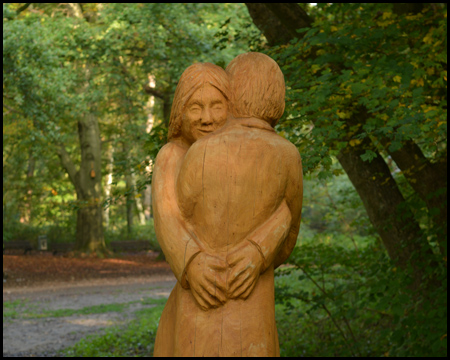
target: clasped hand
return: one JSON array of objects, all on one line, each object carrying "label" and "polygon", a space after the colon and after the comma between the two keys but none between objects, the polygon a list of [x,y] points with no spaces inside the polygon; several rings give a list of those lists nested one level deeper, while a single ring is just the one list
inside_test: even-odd
[{"label": "clasped hand", "polygon": [[203,252],[199,253],[192,261],[187,268],[187,279],[195,299],[203,310],[207,310],[211,308],[216,308],[223,304],[229,299],[246,299],[251,293],[258,280],[263,263],[262,256],[254,245],[247,240],[242,245],[228,254],[225,261],[216,257]]}]

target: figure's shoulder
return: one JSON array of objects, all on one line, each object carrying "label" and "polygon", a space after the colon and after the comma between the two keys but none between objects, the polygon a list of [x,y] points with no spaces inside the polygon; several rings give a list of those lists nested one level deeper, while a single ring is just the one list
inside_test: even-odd
[{"label": "figure's shoulder", "polygon": [[164,163],[174,161],[176,162],[186,154],[187,150],[181,146],[173,142],[169,142],[160,149],[155,160],[156,164],[160,163]]},{"label": "figure's shoulder", "polygon": [[280,150],[286,158],[288,161],[295,162],[301,161],[301,157],[299,152],[296,146],[288,140],[281,136],[275,133],[271,136],[273,136],[275,142],[276,142],[275,146],[280,149]]}]

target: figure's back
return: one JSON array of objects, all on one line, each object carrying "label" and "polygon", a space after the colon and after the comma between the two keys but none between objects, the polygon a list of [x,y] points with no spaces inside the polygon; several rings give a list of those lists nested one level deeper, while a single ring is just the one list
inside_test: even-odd
[{"label": "figure's back", "polygon": [[178,202],[183,215],[191,224],[202,242],[217,252],[229,252],[231,247],[241,242],[253,230],[267,220],[280,204],[285,195],[287,172],[291,163],[297,160],[298,152],[293,145],[275,133],[268,123],[257,119],[240,119],[231,121],[221,130],[196,142],[190,149],[184,161],[177,183]]}]

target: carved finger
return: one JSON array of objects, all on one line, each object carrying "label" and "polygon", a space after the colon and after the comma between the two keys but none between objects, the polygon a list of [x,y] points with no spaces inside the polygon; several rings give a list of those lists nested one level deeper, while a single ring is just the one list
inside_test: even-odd
[{"label": "carved finger", "polygon": [[239,267],[230,272],[229,276],[227,280],[228,285],[228,289],[229,289],[235,286],[235,283],[238,282],[242,275],[247,269],[246,268],[242,266]]},{"label": "carved finger", "polygon": [[240,286],[235,289],[235,290],[231,292],[231,297],[233,298],[237,298],[242,294],[254,283],[256,279],[253,277],[247,277]]},{"label": "carved finger", "polygon": [[200,284],[203,289],[204,290],[201,295],[204,301],[208,303],[211,307],[216,307],[220,305],[219,303],[219,299],[213,295],[219,291],[220,290],[216,290],[212,287],[210,287],[207,285]]},{"label": "carved finger", "polygon": [[231,266],[234,266],[243,259],[243,257],[240,251],[235,251],[235,252],[228,254],[227,258],[226,259],[227,263]]},{"label": "carved finger", "polygon": [[239,297],[245,300],[245,299],[249,298],[248,297],[252,292],[255,286],[257,281],[253,281],[249,287],[241,294],[237,294],[236,297]]},{"label": "carved finger", "polygon": [[225,271],[227,268],[227,263],[223,260],[215,257],[209,256],[207,259],[207,267],[213,270],[218,271]]},{"label": "carved finger", "polygon": [[205,282],[202,286],[212,297],[216,299],[220,302],[223,303],[226,301],[225,290],[222,290],[218,287],[213,278],[212,281],[210,279],[206,278],[207,282]]},{"label": "carved finger", "polygon": [[205,279],[213,286],[219,289],[224,292],[226,292],[226,281],[220,276],[216,273],[210,273],[206,275],[205,274]]},{"label": "carved finger", "polygon": [[192,289],[192,293],[195,299],[201,308],[201,309],[206,311],[207,310],[210,308],[209,304],[203,300],[203,298],[199,295],[195,289]]},{"label": "carved finger", "polygon": [[249,269],[245,269],[244,267],[244,269],[239,272],[239,273],[229,285],[228,289],[228,293],[231,294],[239,287],[250,277],[251,273]]}]

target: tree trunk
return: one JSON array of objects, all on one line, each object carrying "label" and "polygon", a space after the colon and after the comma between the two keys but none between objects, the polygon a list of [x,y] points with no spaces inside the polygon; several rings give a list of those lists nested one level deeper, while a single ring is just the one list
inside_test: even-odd
[{"label": "tree trunk", "polygon": [[170,95],[166,93],[164,94],[163,103],[163,120],[166,127],[167,128],[168,128],[170,119],[171,108]]},{"label": "tree trunk", "polygon": [[101,195],[102,195],[101,172],[101,148],[99,128],[97,118],[92,114],[88,114],[85,119],[78,121],[78,129],[81,152],[81,160],[80,169],[77,171],[75,166],[65,148],[64,145],[60,145],[58,152],[62,165],[68,173],[69,177],[75,188],[79,207],[77,211],[76,242],[76,250],[92,252],[96,251],[105,252],[106,248],[104,241],[102,218]]},{"label": "tree trunk", "polygon": [[93,251],[98,250],[102,251],[106,249],[104,241],[103,231],[101,199],[102,195],[101,170],[101,146],[99,126],[97,118],[92,114],[88,114],[85,119],[78,121],[78,127],[79,137],[81,148],[81,162],[79,174],[79,180],[81,191],[77,198],[81,201],[81,205],[78,211],[77,223],[76,249],[82,251]]},{"label": "tree trunk", "polygon": [[94,203],[93,205],[83,205],[77,212],[76,244],[76,249],[80,251],[87,252],[103,251],[105,247],[103,236],[102,217],[102,211],[101,207]]},{"label": "tree trunk", "polygon": [[[144,190],[144,199],[143,203],[144,209],[144,214],[147,221],[152,217],[151,206],[151,186],[149,183]],[[155,96],[150,96],[148,103],[147,102],[149,111],[147,119],[146,129],[146,133],[149,135],[153,127],[155,118],[154,112]],[[152,160],[147,156],[148,164],[146,167],[146,177],[150,176],[152,169]],[[155,85],[153,81],[149,86]]]},{"label": "tree trunk", "polygon": [[[106,172],[107,170],[105,189],[105,198],[109,198],[111,195],[112,184],[113,178],[113,173],[114,151],[114,147],[112,143],[108,143],[107,157],[107,161]],[[109,205],[105,208],[103,216],[104,214],[104,218],[105,226],[107,229],[109,227],[110,213],[110,207]]]},{"label": "tree trunk", "polygon": [[133,195],[134,200],[139,220],[140,225],[145,225],[145,218],[143,204],[142,200],[140,196],[136,196],[138,195],[136,191],[136,179],[134,173],[131,173],[131,184],[133,191],[132,195]]},{"label": "tree trunk", "polygon": [[[360,158],[368,150],[377,151],[370,138],[366,137],[361,143],[354,146],[348,145],[338,154],[337,158],[357,191],[364,205],[370,220],[380,236],[391,259],[397,262],[400,267],[406,268],[410,262],[415,274],[415,287],[419,286],[423,271],[424,259],[423,254],[432,254],[431,249],[422,236],[420,228],[407,204],[384,159],[378,154],[370,163]],[[352,116],[349,122],[350,126],[365,122],[368,115],[363,109]]]},{"label": "tree trunk", "polygon": [[32,182],[34,175],[34,174],[36,159],[33,154],[32,150],[30,150],[29,157],[27,173],[26,178],[26,184],[27,190],[25,207],[24,216],[25,223],[29,224],[31,223],[32,205],[32,192],[33,194]]},{"label": "tree trunk", "polygon": [[129,240],[131,237],[132,230],[133,224],[133,196],[131,190],[132,183],[131,180],[131,175],[127,173],[126,178],[126,186],[127,190],[126,201],[126,207],[127,229],[127,236]]},{"label": "tree trunk", "polygon": [[[446,244],[447,232],[447,159],[441,159],[435,163],[431,163],[424,155],[418,145],[411,141],[406,141],[399,150],[392,152],[388,150],[392,158],[400,169],[410,185],[413,189],[425,203],[428,209],[430,215],[438,229],[440,250],[443,256],[447,256],[447,248]],[[381,140],[384,146],[389,150],[389,142],[386,140]]]}]

